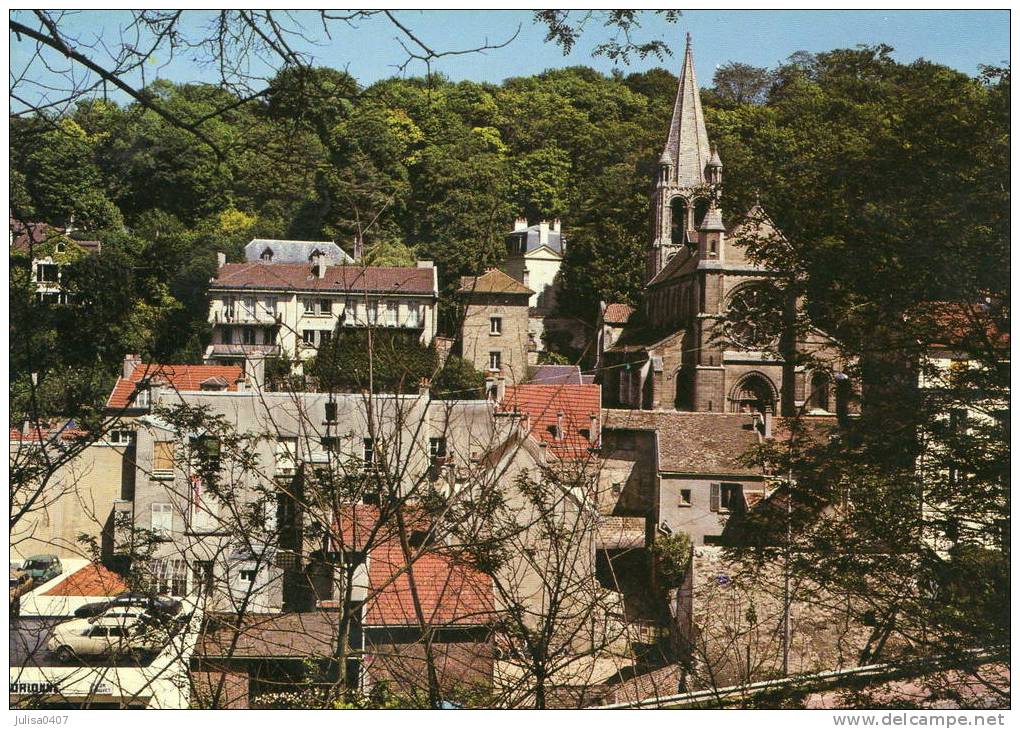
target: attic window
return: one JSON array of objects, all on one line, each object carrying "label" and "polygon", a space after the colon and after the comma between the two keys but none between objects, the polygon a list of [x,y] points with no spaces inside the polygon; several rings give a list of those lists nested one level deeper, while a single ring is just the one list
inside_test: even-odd
[{"label": "attic window", "polygon": [[324,254],[320,249],[316,248],[311,253],[309,256],[309,261],[314,262],[317,258],[325,256]]},{"label": "attic window", "polygon": [[272,261],[274,255],[271,248],[268,247],[263,250],[259,258],[263,261],[269,262]]},{"label": "attic window", "polygon": [[200,389],[203,391],[224,391],[227,387],[227,383],[222,377],[215,376],[207,379],[200,383]]}]

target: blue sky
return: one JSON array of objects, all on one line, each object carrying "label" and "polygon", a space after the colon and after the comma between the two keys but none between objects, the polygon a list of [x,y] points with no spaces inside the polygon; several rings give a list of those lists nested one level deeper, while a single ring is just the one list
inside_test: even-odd
[{"label": "blue sky", "polygon": [[[1004,10],[982,11],[705,11],[684,11],[675,26],[649,13],[643,22],[642,37],[665,39],[679,56],[684,32],[692,32],[700,84],[709,85],[715,67],[730,61],[771,67],[797,50],[820,51],[863,44],[885,43],[895,48],[895,58],[906,63],[921,56],[974,75],[981,64],[998,65],[1009,60],[1009,12]],[[488,52],[440,59],[433,67],[453,79],[499,82],[510,76],[530,75],[549,68],[587,64],[608,73],[614,66],[610,60],[590,57],[591,48],[608,34],[595,24],[570,55],[564,56],[556,46],[545,43],[543,29],[533,24],[530,11],[422,11],[396,11],[397,17],[436,49],[452,49],[476,46],[486,38],[493,43],[505,40],[521,25],[519,37],[507,47]],[[297,47],[314,55],[318,64],[345,68],[364,84],[399,73],[395,66],[404,59],[395,28],[381,17],[362,22],[358,29],[335,26],[332,40],[325,45]],[[110,41],[125,16],[124,11],[82,11],[67,20],[72,33],[84,39],[101,34]],[[195,65],[193,59],[178,58],[168,65],[152,64],[147,79],[158,76],[177,81],[213,80],[212,70]],[[11,37],[11,62],[15,73],[25,62],[31,45]],[[661,65],[676,69],[678,57],[661,62],[653,58],[619,67],[625,72],[638,71]],[[322,36],[315,14],[307,15],[309,32]],[[199,11],[188,21],[198,27],[209,19]],[[420,64],[405,71],[405,75],[420,75],[425,69]]]}]

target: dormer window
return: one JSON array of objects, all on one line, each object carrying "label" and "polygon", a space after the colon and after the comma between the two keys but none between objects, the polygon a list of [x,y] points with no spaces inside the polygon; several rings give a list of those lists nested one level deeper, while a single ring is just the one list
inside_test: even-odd
[{"label": "dormer window", "polygon": [[228,384],[222,377],[214,376],[205,380],[200,383],[200,389],[203,391],[226,391]]},{"label": "dormer window", "polygon": [[324,253],[320,249],[316,248],[311,253],[309,256],[309,262],[316,262],[317,258],[324,257]]},{"label": "dormer window", "polygon": [[271,248],[267,247],[263,251],[260,256],[260,259],[265,262],[271,262],[274,256],[273,252]]}]

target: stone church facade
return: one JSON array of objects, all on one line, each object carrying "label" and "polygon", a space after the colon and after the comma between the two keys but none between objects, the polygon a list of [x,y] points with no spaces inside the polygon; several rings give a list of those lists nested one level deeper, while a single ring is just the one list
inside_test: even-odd
[{"label": "stone church facade", "polygon": [[[745,246],[747,239],[785,240],[758,203],[727,226],[719,206],[723,191],[723,164],[718,151],[709,144],[695,74],[689,37],[673,113],[651,196],[652,232],[646,260],[647,280],[641,303],[618,336],[599,353],[605,406],[618,408],[710,412],[755,412],[790,415],[796,412],[835,413],[838,389],[842,398],[844,385],[835,382],[829,372],[840,371],[832,341],[818,330],[798,341],[780,341],[781,320],[797,304],[784,301],[770,281],[775,275],[747,257]],[[795,364],[796,354],[808,350],[831,365],[813,372]],[[756,312],[741,323],[727,321],[727,313],[734,310]]]}]

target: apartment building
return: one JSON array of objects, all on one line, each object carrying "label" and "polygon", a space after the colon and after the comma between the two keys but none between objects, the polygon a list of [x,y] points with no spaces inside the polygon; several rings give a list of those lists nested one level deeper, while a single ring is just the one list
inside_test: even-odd
[{"label": "apartment building", "polygon": [[436,270],[430,261],[419,261],[417,267],[363,267],[336,264],[322,255],[307,263],[279,263],[273,260],[227,264],[222,256],[217,274],[211,281],[209,321],[213,326],[213,339],[205,354],[206,362],[223,364],[280,355],[300,360],[313,356],[319,347],[329,341],[338,327],[362,328],[377,327],[403,331],[427,346],[435,338],[437,323],[438,279]]}]

